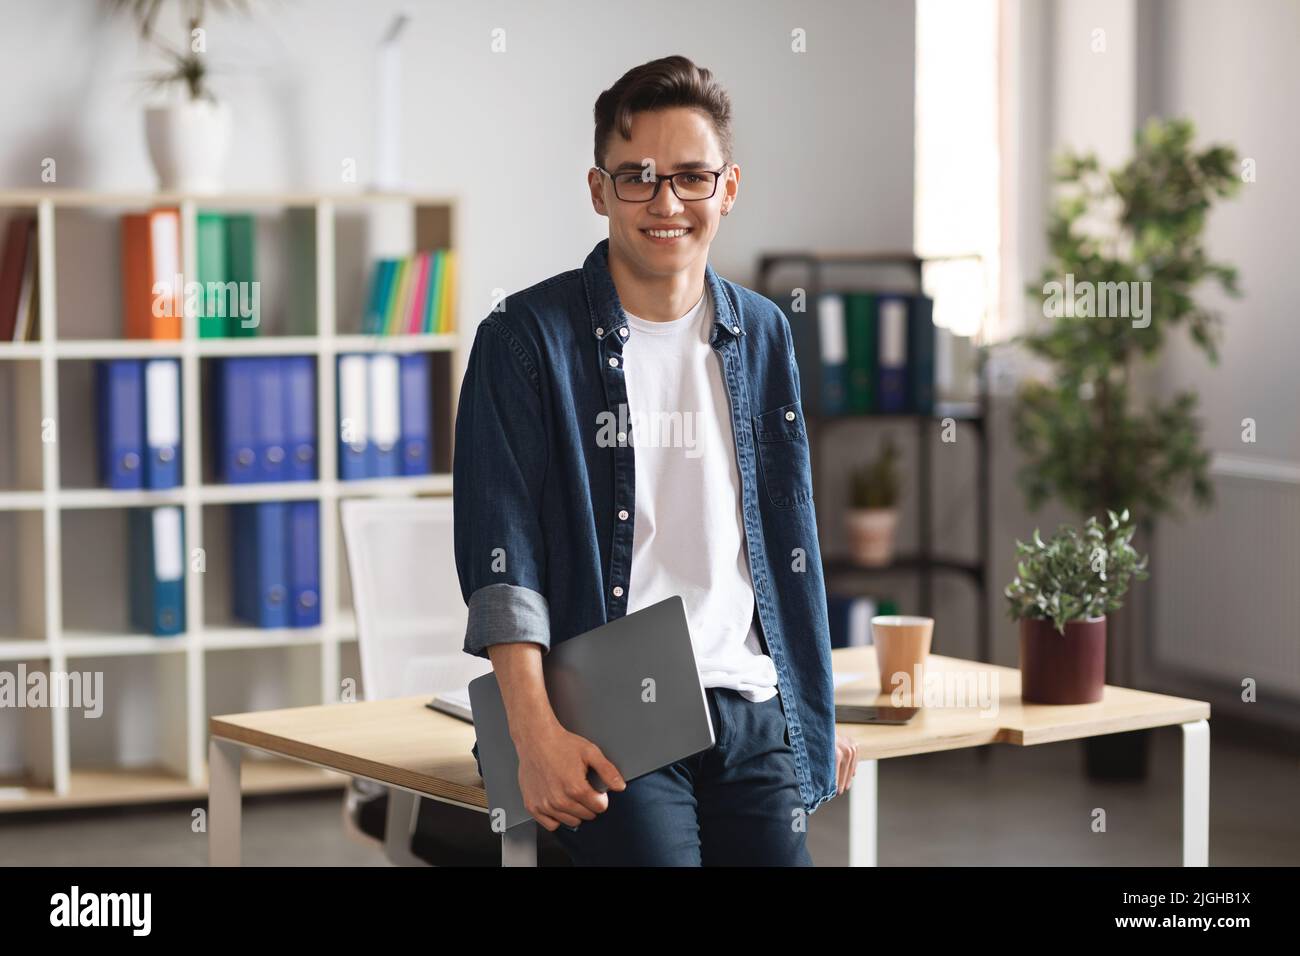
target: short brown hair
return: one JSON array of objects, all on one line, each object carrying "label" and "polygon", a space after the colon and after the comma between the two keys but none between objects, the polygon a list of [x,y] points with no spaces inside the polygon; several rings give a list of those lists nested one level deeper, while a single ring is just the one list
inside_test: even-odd
[{"label": "short brown hair", "polygon": [[673,55],[648,62],[629,70],[610,88],[600,94],[594,106],[595,130],[594,156],[596,165],[603,167],[610,135],[616,130],[625,140],[631,139],[631,120],[635,113],[681,107],[700,109],[708,115],[714,127],[725,163],[732,162],[731,102],[727,93],[707,69],[698,66],[685,56]]}]

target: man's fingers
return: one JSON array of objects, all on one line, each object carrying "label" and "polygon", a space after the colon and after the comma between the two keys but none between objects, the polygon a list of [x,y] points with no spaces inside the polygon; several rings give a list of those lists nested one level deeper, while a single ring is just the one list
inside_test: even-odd
[{"label": "man's fingers", "polygon": [[620,791],[626,789],[626,783],[622,776],[612,762],[608,760],[598,748],[593,745],[591,751],[587,756],[588,764],[599,776],[609,789]]},{"label": "man's fingers", "polygon": [[559,827],[560,823],[552,817],[546,814],[537,812],[531,813],[536,822],[537,822],[547,830],[553,833]]},{"label": "man's fingers", "polygon": [[585,775],[580,789],[568,797],[568,807],[575,813],[581,811],[589,815],[585,819],[594,819],[597,814],[602,813],[608,808],[608,797],[603,793],[594,789],[586,779]]},{"label": "man's fingers", "polygon": [[[595,814],[571,803],[548,806],[547,812],[562,823],[571,827],[577,827],[584,819],[594,819]],[[590,816],[584,815],[590,812]]]}]

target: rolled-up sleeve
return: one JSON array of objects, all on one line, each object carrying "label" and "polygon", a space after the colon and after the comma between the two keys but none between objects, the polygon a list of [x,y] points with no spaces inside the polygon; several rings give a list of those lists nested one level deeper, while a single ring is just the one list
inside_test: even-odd
[{"label": "rolled-up sleeve", "polygon": [[537,364],[518,336],[492,315],[479,324],[463,380],[456,417],[453,469],[454,545],[460,586],[469,611],[464,652],[486,659],[489,645],[530,641],[550,650],[550,632],[546,588],[545,543],[539,514],[548,453]]}]

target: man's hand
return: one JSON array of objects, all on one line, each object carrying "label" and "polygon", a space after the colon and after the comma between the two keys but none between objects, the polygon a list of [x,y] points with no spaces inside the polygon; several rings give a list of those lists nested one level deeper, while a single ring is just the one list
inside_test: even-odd
[{"label": "man's hand", "polygon": [[836,733],[837,795],[841,794],[850,789],[856,772],[858,757],[858,745],[851,739]]},{"label": "man's hand", "polygon": [[555,722],[516,744],[520,761],[519,782],[525,808],[548,831],[555,831],[561,823],[571,827],[579,826],[582,820],[590,820],[608,808],[608,794],[595,790],[588,779],[588,767],[612,790],[623,791],[627,786],[618,770],[590,740],[568,731]]}]

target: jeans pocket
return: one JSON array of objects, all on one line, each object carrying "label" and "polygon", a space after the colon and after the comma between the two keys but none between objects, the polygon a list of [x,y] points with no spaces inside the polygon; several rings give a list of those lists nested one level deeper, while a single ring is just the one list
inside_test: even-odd
[{"label": "jeans pocket", "polygon": [[773,506],[779,509],[789,509],[811,502],[813,497],[809,448],[800,403],[796,401],[756,415],[753,419],[758,461],[767,493]]}]

